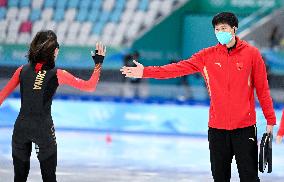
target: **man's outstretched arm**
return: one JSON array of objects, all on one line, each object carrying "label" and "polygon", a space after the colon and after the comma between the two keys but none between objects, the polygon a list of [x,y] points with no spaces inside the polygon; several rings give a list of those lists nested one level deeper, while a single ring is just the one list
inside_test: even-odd
[{"label": "man's outstretched arm", "polygon": [[186,75],[191,74],[202,71],[205,64],[204,61],[203,55],[203,51],[200,51],[192,56],[190,59],[179,61],[181,62],[169,64],[162,66],[151,66],[145,67],[141,64],[134,60],[136,67],[128,67],[124,66],[120,71],[127,77],[136,78],[149,78],[164,79],[180,77]]}]

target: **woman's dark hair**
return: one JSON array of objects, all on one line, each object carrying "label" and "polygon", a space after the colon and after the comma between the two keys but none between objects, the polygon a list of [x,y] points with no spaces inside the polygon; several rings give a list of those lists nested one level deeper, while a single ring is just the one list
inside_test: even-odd
[{"label": "woman's dark hair", "polygon": [[59,48],[59,45],[57,41],[57,37],[55,33],[51,30],[47,30],[45,31],[39,31],[33,39],[30,45],[30,46],[27,57],[28,57],[28,61],[33,65],[40,62],[44,62],[44,64],[52,68],[55,66],[55,59],[54,52],[56,48]]},{"label": "woman's dark hair", "polygon": [[233,29],[233,27],[237,27],[238,29],[238,18],[235,16],[236,15],[230,12],[222,12],[218,14],[213,17],[212,22],[213,28],[215,28],[215,26],[221,23],[224,23],[230,25]]}]

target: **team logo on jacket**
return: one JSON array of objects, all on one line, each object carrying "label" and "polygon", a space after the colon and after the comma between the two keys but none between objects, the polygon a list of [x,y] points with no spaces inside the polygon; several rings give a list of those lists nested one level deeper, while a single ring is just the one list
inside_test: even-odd
[{"label": "team logo on jacket", "polygon": [[243,66],[243,63],[236,63],[237,68],[238,70],[242,70]]},{"label": "team logo on jacket", "polygon": [[221,68],[222,65],[220,65],[222,64],[218,62],[214,63],[219,66]]}]

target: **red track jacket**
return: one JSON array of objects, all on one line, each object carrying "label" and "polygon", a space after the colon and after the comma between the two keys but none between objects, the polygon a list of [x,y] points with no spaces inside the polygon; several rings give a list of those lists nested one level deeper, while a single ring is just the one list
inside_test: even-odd
[{"label": "red track jacket", "polygon": [[271,125],[276,125],[276,119],[268,84],[266,70],[264,62],[258,49],[241,40],[237,36],[237,46],[228,53],[227,47],[220,44],[202,50],[195,54],[190,58],[176,63],[163,66],[153,66],[145,67],[143,73],[143,78],[151,78],[162,79],[173,78],[198,72],[202,74],[206,82],[208,90],[211,100],[209,118],[209,127],[220,129],[230,130],[247,127],[256,124],[256,118],[254,92],[255,87],[259,101],[268,124]]}]

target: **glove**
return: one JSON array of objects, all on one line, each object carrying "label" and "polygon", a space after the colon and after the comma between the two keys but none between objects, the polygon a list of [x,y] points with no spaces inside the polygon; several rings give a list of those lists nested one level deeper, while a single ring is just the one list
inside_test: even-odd
[{"label": "glove", "polygon": [[94,51],[91,51],[91,55],[95,64],[102,64],[104,59],[104,56],[100,55],[98,55],[98,50],[96,50],[94,54]]}]

